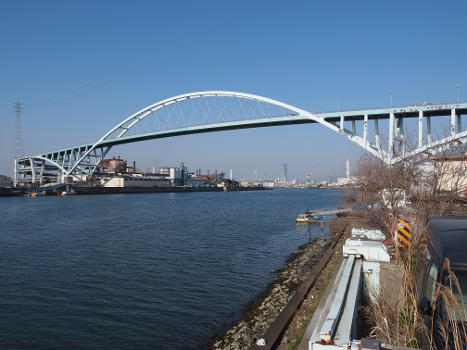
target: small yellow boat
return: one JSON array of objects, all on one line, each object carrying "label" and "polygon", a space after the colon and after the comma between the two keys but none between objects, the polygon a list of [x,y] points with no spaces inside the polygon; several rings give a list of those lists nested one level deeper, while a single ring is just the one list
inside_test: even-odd
[{"label": "small yellow boat", "polygon": [[327,221],[324,216],[316,214],[310,214],[304,213],[306,214],[299,214],[296,220],[297,224],[304,224],[319,223],[323,223],[327,222]]},{"label": "small yellow boat", "polygon": [[300,224],[303,223],[308,223],[308,217],[307,219],[306,214],[299,214],[297,218],[296,217],[296,222]]}]

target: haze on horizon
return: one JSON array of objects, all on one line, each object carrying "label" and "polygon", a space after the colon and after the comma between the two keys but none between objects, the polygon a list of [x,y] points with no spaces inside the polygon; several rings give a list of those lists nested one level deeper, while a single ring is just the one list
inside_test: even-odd
[{"label": "haze on horizon", "polygon": [[[389,106],[391,92],[394,105],[452,102],[457,99],[456,84],[460,85],[461,100],[465,100],[467,70],[466,1],[455,0],[447,3],[432,1],[394,1],[387,3],[369,1],[297,2],[242,1],[164,2],[142,1],[135,2],[103,1],[95,2],[25,1],[5,2],[0,13],[0,40],[2,51],[0,58],[0,112],[2,123],[0,130],[0,174],[10,174],[11,151],[15,116],[13,106],[16,101],[23,103],[22,125],[25,153],[32,154],[95,141],[116,124],[139,109],[158,101],[182,93],[206,90],[230,90],[252,93],[271,98],[314,112],[330,111],[339,109],[358,109]],[[120,156],[144,170],[153,166],[186,164],[190,169],[233,170],[235,178],[253,178],[256,169],[259,177],[273,179],[282,175],[282,164],[287,163],[289,178],[303,178],[314,169],[314,180],[344,174],[346,158],[354,164],[363,153],[357,146],[322,126],[314,124],[217,132],[148,141],[113,148],[108,156]]]}]

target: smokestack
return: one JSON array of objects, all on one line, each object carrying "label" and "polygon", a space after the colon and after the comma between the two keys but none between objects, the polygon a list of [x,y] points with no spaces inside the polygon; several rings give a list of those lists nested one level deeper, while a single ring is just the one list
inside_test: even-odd
[{"label": "smokestack", "polygon": [[136,164],[134,160],[133,162],[133,172],[135,175],[136,171]]},{"label": "smokestack", "polygon": [[230,170],[230,179],[232,182],[233,178],[233,172],[231,168]]},{"label": "smokestack", "polygon": [[346,160],[346,177],[349,178],[350,176],[350,164],[349,160]]}]

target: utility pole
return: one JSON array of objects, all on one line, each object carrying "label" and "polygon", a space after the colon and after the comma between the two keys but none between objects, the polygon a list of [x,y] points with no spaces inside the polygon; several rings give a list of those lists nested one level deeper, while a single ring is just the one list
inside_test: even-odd
[{"label": "utility pole", "polygon": [[14,106],[15,114],[16,112],[16,117],[14,129],[13,142],[12,154],[13,162],[13,179],[14,187],[18,186],[17,185],[17,158],[24,156],[24,149],[22,133],[21,124],[21,114],[23,109],[20,102],[16,102]]}]

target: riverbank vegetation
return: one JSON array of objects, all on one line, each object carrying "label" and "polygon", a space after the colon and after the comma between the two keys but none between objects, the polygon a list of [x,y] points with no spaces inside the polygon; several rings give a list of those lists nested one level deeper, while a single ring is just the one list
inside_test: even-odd
[{"label": "riverbank vegetation", "polygon": [[[428,236],[427,217],[432,216],[455,215],[466,215],[466,153],[445,154],[422,161],[412,160],[396,165],[388,166],[379,160],[367,157],[361,159],[356,176],[358,180],[353,200],[369,209],[365,213],[376,223],[382,227],[389,238],[394,232],[394,222],[401,219],[410,223],[412,237],[411,246],[398,247],[395,243],[395,261],[398,267],[399,294],[382,296],[362,307],[362,314],[368,330],[366,336],[394,345],[430,349],[465,349],[466,330],[463,322],[445,321],[435,317],[427,320],[427,316],[420,312],[417,285],[417,259],[420,259],[423,242]],[[448,260],[443,263],[444,274],[448,276],[451,282],[449,286],[437,284],[434,296],[432,314],[436,313],[436,307],[443,303],[445,310],[452,314],[463,313],[465,318],[466,307],[454,296],[461,294],[459,282],[451,271]],[[435,339],[432,334],[435,329],[440,336]]]}]

